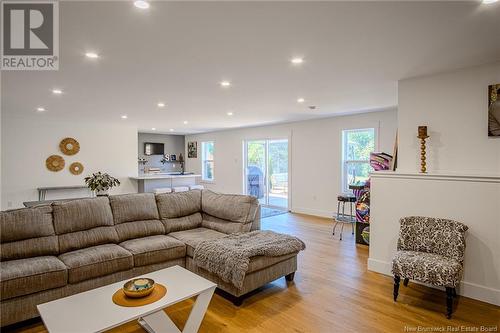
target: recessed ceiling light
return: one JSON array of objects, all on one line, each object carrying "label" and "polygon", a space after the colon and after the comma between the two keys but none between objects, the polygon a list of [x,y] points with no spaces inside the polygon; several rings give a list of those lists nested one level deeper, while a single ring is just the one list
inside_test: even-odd
[{"label": "recessed ceiling light", "polygon": [[157,129],[154,127],[150,129],[153,131],[155,131]]},{"label": "recessed ceiling light", "polygon": [[99,55],[97,53],[93,52],[86,52],[85,55],[86,57],[94,59],[99,58]]},{"label": "recessed ceiling light", "polygon": [[35,110],[39,112],[44,112],[45,110],[45,108],[41,107],[39,107]]},{"label": "recessed ceiling light", "polygon": [[175,130],[172,128],[168,130],[171,132],[173,132]]},{"label": "recessed ceiling light", "polygon": [[150,5],[147,1],[141,0],[136,0],[138,1],[134,1],[134,6],[141,9],[147,9],[151,6]]},{"label": "recessed ceiling light", "polygon": [[304,98],[298,98],[297,101],[298,103],[302,103],[306,101],[305,100]]},{"label": "recessed ceiling light", "polygon": [[62,90],[58,89],[53,89],[52,92],[54,94],[62,94]]},{"label": "recessed ceiling light", "polygon": [[127,115],[123,115],[122,114],[121,119],[126,119],[129,117]]},{"label": "recessed ceiling light", "polygon": [[182,124],[188,124],[188,121],[186,120],[182,122],[184,123]]},{"label": "recessed ceiling light", "polygon": [[228,117],[229,116],[233,116],[233,112],[227,112]]},{"label": "recessed ceiling light", "polygon": [[297,57],[293,58],[291,60],[292,65],[293,64],[302,64],[303,62],[303,58]]},{"label": "recessed ceiling light", "polygon": [[488,4],[486,5],[491,4],[498,2],[498,0],[482,0],[483,5],[484,4]]},{"label": "recessed ceiling light", "polygon": [[231,84],[231,82],[227,81],[221,81],[220,84],[222,87],[229,87]]},{"label": "recessed ceiling light", "polygon": [[161,108],[165,107],[165,103],[161,102],[160,102],[156,105]]}]

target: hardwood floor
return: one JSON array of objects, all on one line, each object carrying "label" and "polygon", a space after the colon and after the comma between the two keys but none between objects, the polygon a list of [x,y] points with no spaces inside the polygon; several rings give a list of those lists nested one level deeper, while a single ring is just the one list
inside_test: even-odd
[{"label": "hardwood floor", "polygon": [[[355,245],[350,226],[344,227],[344,237],[342,241],[331,235],[332,222],[326,219],[294,214],[286,214],[263,219],[263,228],[296,235],[305,241],[308,248],[299,255],[299,266],[294,282],[288,283],[282,278],[266,286],[259,292],[244,301],[241,307],[235,307],[227,300],[216,294],[213,298],[199,332],[387,332],[416,332],[419,325],[422,332],[427,327],[443,327],[443,331],[480,331],[480,326],[496,326],[495,332],[500,331],[500,307],[495,306],[460,296],[455,302],[455,309],[452,320],[445,319],[445,293],[410,282],[409,286],[405,287],[401,284],[398,302],[393,302],[392,297],[393,282],[391,277],[367,271],[368,248],[360,245]],[[178,326],[182,327],[190,311],[193,301],[187,300],[165,310]],[[129,333],[144,332],[136,323],[130,323],[111,331]],[[43,323],[39,322],[16,330],[14,332],[46,332]]]}]

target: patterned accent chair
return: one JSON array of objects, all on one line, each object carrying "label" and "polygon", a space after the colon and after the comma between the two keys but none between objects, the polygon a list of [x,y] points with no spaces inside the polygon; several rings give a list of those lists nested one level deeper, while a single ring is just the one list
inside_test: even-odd
[{"label": "patterned accent chair", "polygon": [[407,286],[410,279],[437,286],[445,287],[447,298],[447,318],[451,318],[453,297],[456,297],[456,287],[460,282],[463,271],[463,264],[465,249],[465,232],[469,229],[466,225],[453,220],[416,216],[400,218],[400,233],[397,245],[397,250],[392,263],[392,272],[394,276],[394,301],[397,300],[400,279],[404,277],[404,286]]}]

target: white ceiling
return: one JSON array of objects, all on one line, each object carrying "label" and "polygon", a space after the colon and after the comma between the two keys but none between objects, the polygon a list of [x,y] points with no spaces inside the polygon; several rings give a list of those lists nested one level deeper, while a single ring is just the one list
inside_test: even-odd
[{"label": "white ceiling", "polygon": [[[125,122],[137,126],[140,131],[151,131],[152,126],[162,133],[174,128],[176,133],[192,133],[227,128],[274,123],[386,108],[397,105],[397,80],[404,78],[456,69],[500,60],[500,2],[489,6],[475,2],[163,2],[152,2],[149,10],[143,11],[133,6],[132,1],[92,2],[60,2],[60,71],[2,72],[2,113],[6,114],[54,119],[62,118],[74,121]],[[294,67],[289,61],[293,56],[304,56],[304,65]],[[101,57],[96,60],[85,58],[84,52],[97,51]],[[231,80],[232,87],[224,89],[217,84],[222,80]],[[57,97],[50,92],[54,88],[61,88],[65,93]],[[36,114],[35,109],[41,105],[48,111]],[[155,105],[160,101],[168,105],[161,110]],[[297,104],[297,97],[304,97],[307,103]],[[307,105],[317,105],[319,109],[312,111],[307,109]],[[235,112],[231,118],[225,114],[229,111]],[[129,115],[126,121],[119,117],[124,114]]]}]

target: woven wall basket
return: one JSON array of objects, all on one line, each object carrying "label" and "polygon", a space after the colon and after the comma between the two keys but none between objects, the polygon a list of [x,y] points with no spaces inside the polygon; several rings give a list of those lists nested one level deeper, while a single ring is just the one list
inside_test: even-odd
[{"label": "woven wall basket", "polygon": [[82,173],[84,169],[83,165],[79,162],[75,162],[70,165],[69,170],[73,175],[78,175]]},{"label": "woven wall basket", "polygon": [[50,155],[46,160],[46,166],[48,170],[55,172],[60,171],[64,168],[65,164],[64,158],[59,155]]},{"label": "woven wall basket", "polygon": [[80,149],[80,145],[76,139],[72,138],[65,138],[60,142],[59,147],[62,153],[66,155],[74,155],[78,153]]}]

